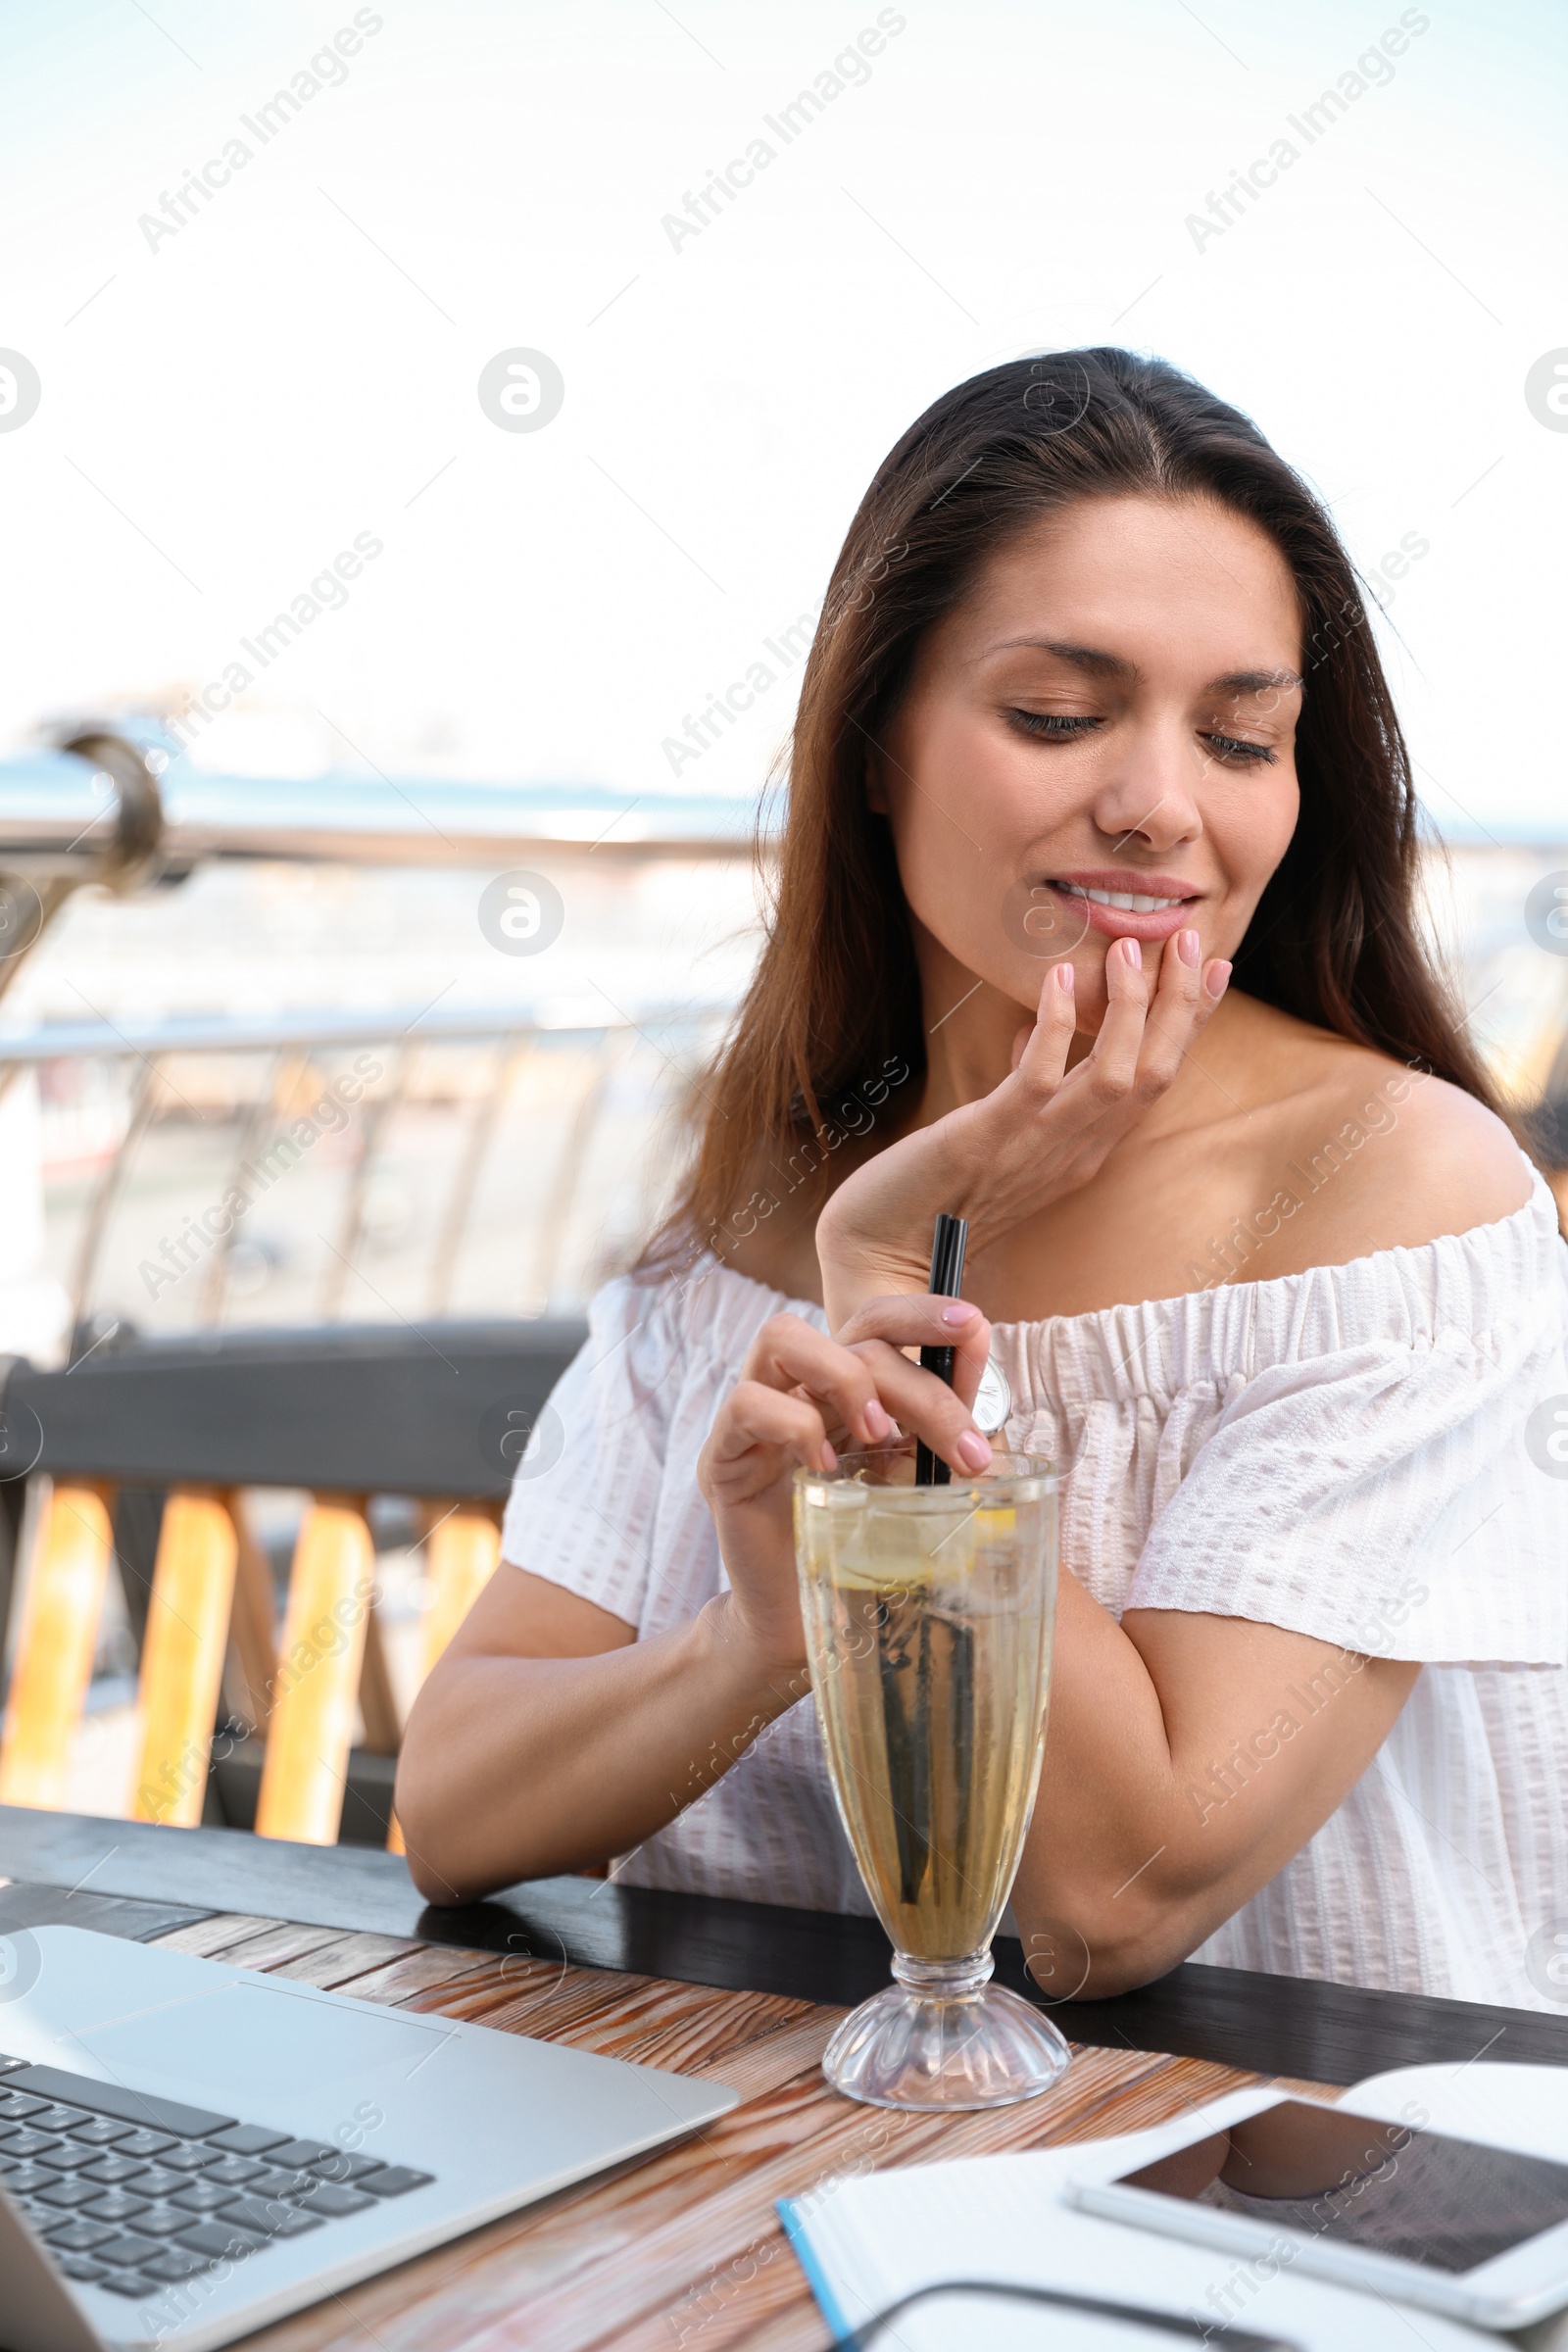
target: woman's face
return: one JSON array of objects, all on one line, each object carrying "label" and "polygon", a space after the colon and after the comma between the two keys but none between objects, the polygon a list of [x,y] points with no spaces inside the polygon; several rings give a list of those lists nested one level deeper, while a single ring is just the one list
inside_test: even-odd
[{"label": "woman's face", "polygon": [[1272,541],[1247,520],[1208,501],[1129,496],[1081,501],[1043,519],[992,560],[969,599],[927,633],[903,707],[870,767],[870,801],[892,820],[902,879],[929,975],[933,945],[1014,1003],[1034,1010],[1048,962],[1073,961],[1081,1029],[1097,1030],[1105,1006],[1104,956],[1118,935],[1140,939],[1151,973],[1163,942],[1182,927],[1198,930],[1203,956],[1232,956],[1296,826],[1298,803],[1293,738],[1300,702],[1300,617],[1291,573]]}]

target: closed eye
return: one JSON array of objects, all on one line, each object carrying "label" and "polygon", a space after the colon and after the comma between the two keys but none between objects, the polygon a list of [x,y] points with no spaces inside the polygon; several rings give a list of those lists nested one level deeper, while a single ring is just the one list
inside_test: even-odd
[{"label": "closed eye", "polygon": [[1211,748],[1219,760],[1241,763],[1274,763],[1277,755],[1266,745],[1209,732],[1203,739]]},{"label": "closed eye", "polygon": [[1099,727],[1102,722],[1096,716],[1034,712],[1015,708],[1008,714],[1011,721],[1022,731],[1038,739],[1051,740],[1067,740]]}]

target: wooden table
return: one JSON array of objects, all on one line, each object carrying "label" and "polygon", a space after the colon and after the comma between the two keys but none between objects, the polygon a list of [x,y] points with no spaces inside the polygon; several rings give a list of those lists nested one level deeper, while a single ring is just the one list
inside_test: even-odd
[{"label": "wooden table", "polygon": [[566,2191],[248,2339],[268,2352],[455,2352],[514,2345],[530,2352],[581,2352],[610,2344],[628,2352],[764,2346],[771,2352],[815,2352],[830,2339],[785,2236],[773,2203],[832,2175],[947,2157],[1015,2151],[1137,2127],[1261,2078],[1217,2064],[1134,2051],[1081,2050],[1059,2088],[1023,2108],[948,2119],[903,2117],[854,2104],[825,2087],[818,2059],[844,2010],[778,1995],[726,1991],[610,1972],[221,1914],[151,1940],[358,1996],[549,2038],[599,2053],[716,2077],[742,2093],[739,2109],[691,2139],[607,2180]]},{"label": "wooden table", "polygon": [[[919,2119],[855,2105],[825,2088],[819,2055],[847,2005],[886,1979],[887,1946],[872,1923],[568,1882],[541,1882],[460,1916],[424,1912],[394,1857],[281,1845],[229,1832],[179,1831],[0,1809],[0,1872],[31,1884],[0,1885],[0,1930],[65,1920],[383,2002],[711,2077],[741,2093],[738,2109],[681,2145],[528,2208],[248,2339],[257,2352],[584,2352],[611,2345],[631,2352],[821,2351],[829,2337],[779,2222],[774,2201],[845,2173],[1053,2145],[1149,2125],[1228,2090],[1273,2078],[1324,2093],[1387,2065],[1487,2054],[1568,2064],[1568,2020],[1473,2005],[1403,1998],[1188,1965],[1142,1994],[1058,2011],[1064,2030],[1083,2036],[1065,2082],[1034,2103],[990,2114]],[[219,1909],[244,1885],[253,1907]],[[624,1962],[657,1952],[658,1970]]]}]

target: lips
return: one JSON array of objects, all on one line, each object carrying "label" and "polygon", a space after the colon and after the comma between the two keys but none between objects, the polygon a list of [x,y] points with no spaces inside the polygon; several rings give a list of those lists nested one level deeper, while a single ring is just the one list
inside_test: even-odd
[{"label": "lips", "polygon": [[1088,929],[1109,938],[1132,937],[1146,943],[1160,944],[1189,922],[1201,895],[1180,877],[1155,874],[1131,876],[1126,871],[1079,874],[1045,878],[1045,884]]},{"label": "lips", "polygon": [[1125,911],[1148,912],[1164,912],[1169,906],[1186,904],[1184,895],[1155,896],[1121,892],[1106,892],[1091,889],[1083,890],[1074,885],[1062,883],[1053,886],[1066,894]]}]

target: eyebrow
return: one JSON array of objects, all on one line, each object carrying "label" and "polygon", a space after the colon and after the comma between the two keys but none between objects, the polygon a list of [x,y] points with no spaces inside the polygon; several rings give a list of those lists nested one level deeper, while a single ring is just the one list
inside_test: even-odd
[{"label": "eyebrow", "polygon": [[1102,650],[1030,636],[1020,636],[990,647],[979,659],[984,660],[1002,652],[1026,648],[1047,653],[1073,666],[1084,669],[1095,675],[1134,680],[1142,674],[1135,663],[1123,658]]},{"label": "eyebrow", "polygon": [[1271,670],[1247,670],[1231,673],[1209,682],[1204,692],[1228,691],[1240,694],[1257,693],[1275,689],[1301,688],[1305,682],[1299,672],[1288,668]]},{"label": "eyebrow", "polygon": [[[979,659],[984,660],[1005,651],[1024,649],[1041,651],[1094,675],[1136,682],[1142,674],[1135,662],[1103,650],[1031,636],[1022,636],[992,645]],[[1299,673],[1288,667],[1268,670],[1239,670],[1209,681],[1202,692],[1245,694],[1302,687],[1304,681]]]}]

